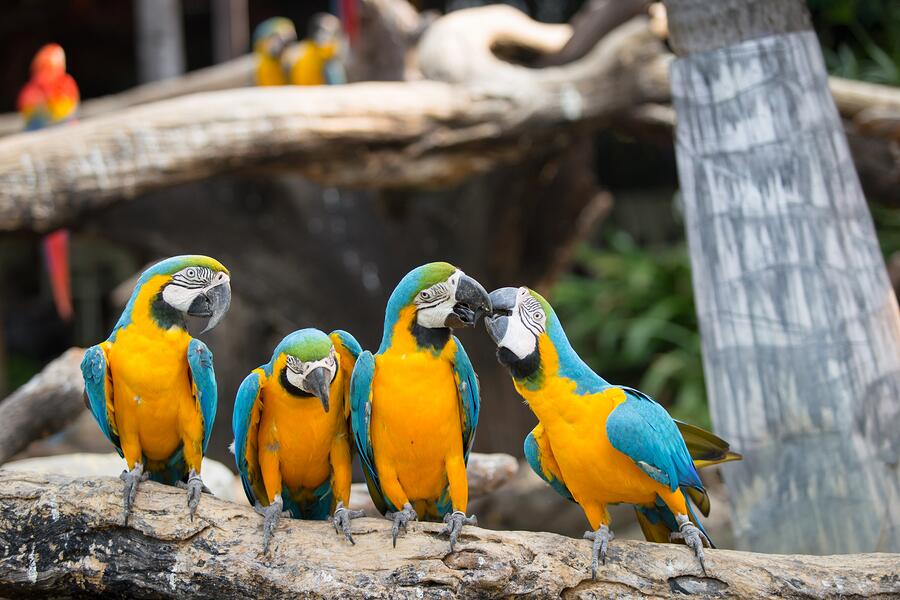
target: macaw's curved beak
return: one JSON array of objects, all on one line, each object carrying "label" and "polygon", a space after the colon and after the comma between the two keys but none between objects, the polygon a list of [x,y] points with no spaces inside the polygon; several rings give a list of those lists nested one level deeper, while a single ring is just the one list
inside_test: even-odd
[{"label": "macaw's curved beak", "polygon": [[482,285],[468,275],[462,275],[458,283],[454,298],[455,302],[454,308],[445,321],[445,326],[453,328],[468,327],[474,326],[480,317],[486,313],[490,313],[492,309],[491,301],[487,292]]},{"label": "macaw's curved beak", "polygon": [[231,298],[230,282],[227,279],[221,283],[212,287],[205,292],[198,295],[192,302],[186,314],[190,316],[208,319],[206,325],[200,333],[204,333],[215,327],[229,309]]},{"label": "macaw's curved beak", "polygon": [[331,380],[329,371],[322,367],[317,367],[308,373],[304,380],[304,390],[320,399],[326,414],[329,410],[330,386]]},{"label": "macaw's curved beak", "polygon": [[490,315],[485,318],[485,326],[490,337],[498,345],[501,343],[506,333],[509,323],[509,319],[515,307],[517,292],[517,288],[511,287],[507,287],[497,289],[490,293],[489,297],[492,304],[492,311]]}]

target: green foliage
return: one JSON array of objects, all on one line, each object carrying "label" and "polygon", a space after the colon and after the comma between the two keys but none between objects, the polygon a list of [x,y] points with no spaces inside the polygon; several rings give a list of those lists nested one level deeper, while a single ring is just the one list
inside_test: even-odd
[{"label": "green foliage", "polygon": [[900,3],[895,0],[808,0],[815,27],[820,39],[828,68],[832,75],[890,85],[900,85]]},{"label": "green foliage", "polygon": [[551,294],[554,307],[575,349],[594,370],[611,382],[637,387],[668,406],[673,416],[704,427],[710,426],[702,369],[700,340],[693,300],[689,262],[685,244],[654,251],[639,248],[627,233],[618,231],[609,235],[604,249],[585,246],[577,253],[575,270],[557,284]]}]

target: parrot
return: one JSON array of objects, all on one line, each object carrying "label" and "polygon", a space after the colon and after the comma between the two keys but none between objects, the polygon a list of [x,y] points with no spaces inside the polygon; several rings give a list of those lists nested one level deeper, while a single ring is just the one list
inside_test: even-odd
[{"label": "parrot", "polygon": [[[18,110],[23,119],[26,131],[32,131],[74,120],[80,99],[79,90],[73,77],[66,72],[66,60],[63,48],[59,44],[51,43],[42,47],[35,56],[31,64],[31,77],[18,96]],[[42,243],[45,264],[50,278],[52,292],[57,314],[67,322],[73,315],[69,261],[69,232],[63,228],[45,236]]]},{"label": "parrot", "polygon": [[312,17],[308,38],[298,42],[296,30],[293,23],[284,17],[275,17],[262,22],[255,30],[253,40],[257,63],[256,77],[257,85],[329,85],[346,83],[347,79],[341,58],[344,44],[342,27],[337,17],[327,13],[318,13]]},{"label": "parrot", "polygon": [[123,481],[124,522],[127,526],[139,484],[147,479],[187,489],[189,515],[193,519],[202,491],[207,491],[200,476],[201,462],[209,441],[217,406],[217,387],[211,351],[202,341],[192,338],[187,329],[186,316],[202,319],[205,324],[201,334],[216,326],[229,308],[231,296],[229,271],[215,259],[198,255],[173,256],[155,264],[142,273],[122,314],[107,340],[86,350],[81,366],[85,386],[84,401],[102,431],[126,462],[127,468],[120,476]]},{"label": "parrot", "polygon": [[584,535],[592,541],[592,575],[595,579],[600,560],[605,564],[609,542],[613,538],[607,504],[633,504],[645,538],[654,542],[681,541],[693,550],[705,575],[704,546],[714,547],[691,507],[693,503],[707,516],[711,504],[696,469],[741,458],[724,440],[698,427],[676,421],[651,397],[635,389],[612,385],[594,372],[573,350],[552,307],[540,294],[526,287],[505,287],[490,293],[493,312],[484,318],[487,331],[497,347],[497,360],[509,370],[515,387],[538,419],[538,424],[525,439],[524,452],[530,467],[560,495],[579,504],[593,528]]},{"label": "parrot", "polygon": [[351,381],[351,423],[370,494],[378,510],[392,521],[392,543],[395,548],[399,529],[419,517],[446,523],[441,533],[449,536],[451,553],[464,524],[476,524],[475,516],[466,517],[468,494],[466,467],[478,420],[480,404],[478,380],[468,356],[451,329],[471,327],[491,308],[488,294],[481,284],[447,262],[434,262],[416,268],[405,275],[393,291],[387,304],[382,341],[376,354],[366,351],[358,358]]},{"label": "parrot", "polygon": [[273,531],[281,515],[325,521],[331,514],[336,533],[342,532],[351,544],[355,543],[351,534],[350,519],[363,516],[365,512],[348,509],[350,494],[353,443],[350,438],[350,380],[356,361],[362,350],[355,338],[345,331],[337,330],[328,335],[317,329],[307,328],[291,333],[278,344],[269,362],[251,372],[239,388],[233,413],[234,451],[236,463],[247,499],[264,518],[263,553],[267,552]]}]

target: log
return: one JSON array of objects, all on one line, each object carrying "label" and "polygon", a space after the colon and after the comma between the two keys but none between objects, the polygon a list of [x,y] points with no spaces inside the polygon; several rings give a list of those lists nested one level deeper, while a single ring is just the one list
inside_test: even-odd
[{"label": "log", "polygon": [[82,398],[84,387],[79,365],[85,351],[79,348],[72,348],[46,366],[42,371],[0,403],[0,465],[24,449],[33,441],[55,433],[76,419],[84,409]]},{"label": "log", "polygon": [[900,580],[895,576],[899,555],[879,554],[822,557],[766,555],[724,550],[707,550],[708,576],[704,577],[693,555],[684,546],[617,540],[611,544],[608,564],[600,569],[597,581],[590,580],[590,543],[549,533],[492,531],[466,526],[456,553],[449,553],[446,539],[437,536],[441,524],[413,523],[394,549],[390,548],[390,525],[386,520],[365,518],[354,521],[355,547],[336,535],[329,523],[284,520],[278,525],[269,556],[261,555],[260,517],[249,507],[204,495],[194,521],[186,519],[183,490],[148,482],[141,486],[128,528],[121,525],[121,482],[113,478],[84,479],[0,470],[0,537],[4,542],[0,563],[0,596],[17,597],[42,595],[177,598],[264,597],[271,600],[300,597],[329,598],[361,597],[374,598],[502,598],[518,595],[541,598],[662,598],[681,593],[698,598],[887,598],[900,594]]}]

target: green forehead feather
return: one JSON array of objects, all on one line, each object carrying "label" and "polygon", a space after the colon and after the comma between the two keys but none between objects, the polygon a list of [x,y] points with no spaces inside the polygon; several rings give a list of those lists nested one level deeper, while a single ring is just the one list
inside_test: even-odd
[{"label": "green forehead feather", "polygon": [[538,301],[545,312],[548,316],[555,314],[551,306],[547,300],[537,292],[529,288],[526,288],[533,297]]},{"label": "green forehead feather", "polygon": [[425,289],[437,283],[445,281],[458,269],[454,266],[445,262],[436,262],[425,265],[420,268],[419,281],[420,290]]},{"label": "green forehead feather", "polygon": [[276,348],[273,356],[273,360],[278,358],[282,353],[292,355],[305,362],[319,360],[326,357],[333,346],[332,340],[323,332],[317,329],[308,328],[294,332],[286,337]]}]

